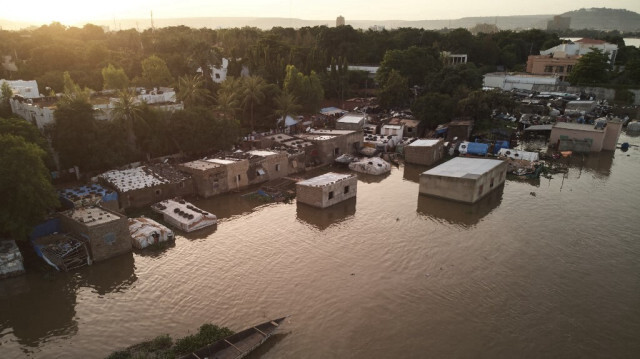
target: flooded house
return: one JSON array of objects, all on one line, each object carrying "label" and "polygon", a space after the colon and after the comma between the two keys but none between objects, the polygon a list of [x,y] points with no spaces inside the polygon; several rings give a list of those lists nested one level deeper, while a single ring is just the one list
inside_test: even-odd
[{"label": "flooded house", "polygon": [[362,131],[364,125],[366,121],[366,115],[358,113],[348,113],[339,118],[336,122],[336,130],[345,130]]},{"label": "flooded house", "polygon": [[128,218],[116,212],[99,207],[83,207],[59,213],[60,224],[63,231],[72,234],[86,243],[93,261],[101,261],[124,253],[131,252],[132,246],[128,225]]},{"label": "flooded house", "polygon": [[206,198],[223,193],[227,193],[228,189],[226,167],[221,164],[204,160],[196,160],[178,165],[178,168],[182,171],[190,174],[194,180],[196,194],[201,197]]},{"label": "flooded house", "polygon": [[173,226],[186,232],[190,232],[217,224],[217,217],[213,214],[202,210],[194,206],[190,203],[180,199],[169,199],[157,203],[151,206],[151,209],[157,213],[162,214],[165,221]]},{"label": "flooded house", "polygon": [[289,163],[289,174],[303,172],[306,167],[312,167],[313,165],[311,159],[314,155],[317,157],[317,146],[311,142],[300,138],[291,136],[286,134],[281,133],[270,135],[265,138],[266,141],[262,147],[263,149],[276,148],[281,151],[286,151]]},{"label": "flooded house", "polygon": [[474,121],[472,120],[453,120],[446,125],[447,130],[446,141],[453,141],[454,137],[459,141],[465,141],[470,139],[471,133],[473,129]]},{"label": "flooded house", "polygon": [[31,241],[37,255],[43,259],[48,264],[59,271],[68,271],[89,265],[92,263],[91,257],[86,242],[69,234],[61,233],[54,233],[36,238]]},{"label": "flooded house", "polygon": [[174,233],[167,227],[149,218],[143,217],[136,218],[128,218],[130,237],[131,235],[132,246],[138,249],[143,249],[162,242],[167,242],[174,241],[175,239]]},{"label": "flooded house", "polygon": [[58,191],[60,201],[63,206],[67,209],[77,208],[85,206],[94,206],[99,204],[103,207],[116,211],[119,209],[118,194],[114,191],[97,184],[91,184],[87,185],[63,189]]},{"label": "flooded house", "polygon": [[288,152],[284,151],[254,150],[246,152],[238,152],[226,155],[220,158],[206,159],[207,162],[218,164],[224,168],[226,175],[226,181],[228,190],[238,190],[253,185],[262,183],[289,175],[290,166]]},{"label": "flooded house", "polygon": [[444,149],[444,139],[419,139],[404,147],[405,162],[429,166],[437,162],[443,157]]},{"label": "flooded house", "polygon": [[356,196],[357,192],[357,176],[350,174],[342,174],[331,172],[296,183],[296,194],[298,202],[310,205],[314,207],[325,208],[346,200]]},{"label": "flooded house", "polygon": [[420,137],[421,133],[423,130],[422,122],[418,120],[405,118],[393,118],[387,123],[390,125],[399,125],[403,126],[403,138],[415,138]]},{"label": "flooded house", "polygon": [[163,163],[158,164],[152,164],[130,169],[109,171],[104,173],[99,176],[99,180],[104,184],[114,188],[118,193],[119,204],[122,209],[144,207],[161,200],[178,196],[188,196],[194,194],[195,190],[194,182],[192,176],[186,173],[179,171],[176,167]]},{"label": "flooded house", "polygon": [[609,120],[605,118],[596,119],[596,125],[563,122],[559,122],[552,126],[549,145],[554,147],[560,151],[591,152],[599,152],[603,150],[615,150],[622,128],[623,121],[619,119],[615,119]]},{"label": "flooded house", "polygon": [[296,136],[305,141],[313,143],[316,147],[316,152],[312,154],[312,158],[315,158],[321,164],[332,164],[335,158],[343,154],[355,154],[363,143],[363,131],[339,130],[311,130],[307,133]]},{"label": "flooded house", "polygon": [[445,198],[457,201],[469,203],[474,203],[504,183],[507,170],[507,163],[500,160],[478,158],[456,157],[436,167],[424,172],[420,176],[420,181],[419,192],[422,194]]}]

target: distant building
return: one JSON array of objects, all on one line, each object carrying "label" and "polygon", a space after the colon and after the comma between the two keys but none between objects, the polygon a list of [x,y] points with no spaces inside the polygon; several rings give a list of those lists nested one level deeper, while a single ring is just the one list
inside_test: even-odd
[{"label": "distant building", "polygon": [[478,33],[490,34],[499,32],[501,30],[494,24],[481,23],[477,24],[473,27],[469,29],[469,30],[474,36],[480,34]]},{"label": "distant building", "polygon": [[21,80],[8,80],[0,79],[0,84],[1,86],[4,82],[8,83],[14,95],[18,95],[24,98],[31,99],[40,97],[37,82],[34,80],[27,81]]},{"label": "distant building", "polygon": [[296,183],[296,192],[297,202],[307,204],[315,207],[324,208],[328,207],[348,199],[356,196],[357,192],[357,176],[350,174],[342,174],[331,172]]},{"label": "distant building", "polygon": [[[543,75],[556,77],[561,81],[565,81],[578,61],[580,55],[568,55],[562,52],[550,55],[529,55],[527,62],[527,73],[534,75]],[[529,88],[523,88],[529,90]]]},{"label": "distant building", "polygon": [[373,25],[369,27],[369,30],[377,32],[380,32],[385,30],[385,26],[383,25]]},{"label": "distant building", "polygon": [[576,57],[590,53],[594,49],[599,49],[604,53],[608,53],[609,57],[609,63],[614,64],[617,54],[618,46],[615,44],[608,43],[602,40],[598,40],[587,38],[583,38],[572,42],[571,41],[556,46],[546,50],[540,51],[540,55],[551,55],[556,58],[569,57],[573,56]]},{"label": "distant building", "polygon": [[336,22],[336,27],[340,26],[344,26],[345,24],[345,18],[341,15],[337,17]]},{"label": "distant building", "polygon": [[474,203],[504,183],[507,170],[507,163],[500,160],[477,158],[457,157],[421,174],[419,192],[423,194],[450,199],[457,201],[469,203]]},{"label": "distant building", "polygon": [[454,65],[463,64],[467,63],[468,55],[466,54],[452,54],[451,52],[443,51],[441,53],[441,57],[445,65]]},{"label": "distant building", "polygon": [[558,15],[553,17],[553,19],[548,21],[547,24],[547,30],[566,30],[570,29],[571,18],[569,17],[563,17]]},{"label": "distant building", "polygon": [[513,89],[532,90],[535,85],[557,85],[561,82],[560,77],[552,74],[538,75],[527,73],[513,73],[497,72],[495,73],[488,73],[483,76],[483,87],[488,88],[494,88],[507,91]]}]

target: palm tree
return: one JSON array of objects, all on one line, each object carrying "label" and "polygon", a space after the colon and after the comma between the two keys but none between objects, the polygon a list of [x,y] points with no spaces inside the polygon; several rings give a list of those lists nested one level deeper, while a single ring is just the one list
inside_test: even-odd
[{"label": "palm tree", "polygon": [[254,106],[260,104],[264,101],[265,97],[265,90],[266,84],[263,78],[256,76],[251,76],[243,79],[243,83],[242,102],[245,107],[248,106],[250,111],[250,122],[251,132],[255,131],[254,130]]},{"label": "palm tree", "polygon": [[132,148],[135,148],[136,144],[136,139],[133,126],[134,122],[143,121],[142,114],[144,106],[144,102],[137,101],[136,95],[134,91],[122,90],[118,94],[118,98],[111,109],[111,116],[114,121],[122,123],[124,125],[127,135],[127,141]]},{"label": "palm tree", "polygon": [[286,92],[282,92],[279,96],[274,99],[275,105],[276,107],[274,113],[277,120],[283,119],[284,122],[287,116],[292,116],[296,114],[300,111],[301,107],[298,103],[297,98],[293,95]]},{"label": "palm tree", "polygon": [[235,118],[235,112],[240,108],[239,103],[235,94],[226,92],[219,90],[218,93],[218,98],[217,103],[216,110],[222,113],[225,118]]},{"label": "palm tree", "polygon": [[185,107],[191,107],[196,105],[205,103],[206,100],[211,97],[208,90],[204,88],[204,79],[202,75],[196,75],[192,76],[186,75],[179,78],[178,85],[178,93],[177,95],[178,99],[184,103]]}]

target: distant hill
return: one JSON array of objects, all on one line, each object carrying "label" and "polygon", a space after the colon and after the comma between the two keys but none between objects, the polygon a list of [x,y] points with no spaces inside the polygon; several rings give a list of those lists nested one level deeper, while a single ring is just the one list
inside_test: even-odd
[{"label": "distant hill", "polygon": [[[410,27],[437,30],[445,28],[470,28],[480,23],[494,24],[502,30],[531,29],[531,28],[546,29],[547,21],[552,19],[554,15],[523,15],[521,16],[469,17],[447,20],[423,20],[413,21],[391,20],[352,20],[346,19],[346,23],[355,28],[366,29],[375,26],[391,29],[402,27]],[[154,19],[155,26],[159,28],[163,27],[184,25],[193,28],[227,28],[248,26],[263,29],[270,29],[277,26],[294,28],[320,26],[335,26],[335,19],[327,20],[310,20],[287,18],[237,17],[196,17],[194,18],[184,18]],[[631,11],[620,9],[592,8],[572,11],[560,15],[571,17],[571,29],[619,30],[625,32],[640,31],[640,14]],[[105,26],[112,30],[135,28],[139,30],[150,28],[150,19],[123,19],[90,21],[96,25]],[[0,19],[0,28],[7,30],[16,30],[39,24],[32,24],[25,22],[14,22]]]},{"label": "distant hill", "polygon": [[571,18],[570,29],[616,30],[623,32],[636,32],[640,31],[640,14],[630,11],[622,9],[594,8],[587,9],[583,9],[567,12],[560,16]]}]

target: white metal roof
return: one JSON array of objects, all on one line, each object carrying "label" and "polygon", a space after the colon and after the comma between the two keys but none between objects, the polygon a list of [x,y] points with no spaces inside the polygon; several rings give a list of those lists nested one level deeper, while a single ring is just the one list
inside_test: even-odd
[{"label": "white metal roof", "polygon": [[278,153],[271,151],[257,150],[253,150],[248,152],[249,153],[252,155],[264,157],[273,156],[271,155],[275,155]]},{"label": "white metal roof", "polygon": [[512,149],[502,148],[498,151],[499,156],[503,156],[515,159],[520,159],[530,161],[539,161],[539,154],[536,152],[532,152],[516,150]]},{"label": "white metal roof", "polygon": [[359,123],[364,120],[364,115],[351,114],[347,114],[340,118],[337,122],[346,123]]},{"label": "white metal roof", "polygon": [[146,172],[144,166],[131,169],[121,170],[114,170],[106,172],[100,175],[103,178],[120,192],[125,192],[144,188],[151,187],[170,182],[170,181],[155,174]]},{"label": "white metal roof", "polygon": [[410,144],[409,146],[420,147],[430,147],[435,145],[441,141],[438,139],[419,139]]},{"label": "white metal roof", "polygon": [[297,183],[299,185],[315,187],[320,187],[335,183],[351,177],[354,175],[348,174],[343,174],[330,172],[325,174],[305,180]]},{"label": "white metal roof", "polygon": [[448,177],[465,178],[475,178],[489,171],[504,162],[500,160],[478,158],[456,157],[442,164],[423,173],[426,175],[432,175]]},{"label": "white metal roof", "polygon": [[207,159],[206,161],[208,162],[220,164],[226,165],[228,164],[232,164],[237,162],[239,161],[236,161],[228,159],[220,159],[216,158],[214,159]]}]

